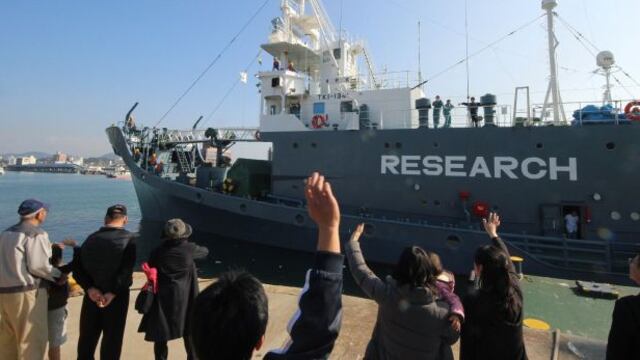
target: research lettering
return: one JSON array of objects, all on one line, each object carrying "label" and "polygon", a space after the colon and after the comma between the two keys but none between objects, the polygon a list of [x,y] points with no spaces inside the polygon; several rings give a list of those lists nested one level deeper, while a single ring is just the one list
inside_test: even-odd
[{"label": "research lettering", "polygon": [[481,156],[473,157],[462,156],[412,155],[381,155],[381,175],[411,175],[479,178],[496,179],[524,179],[537,180],[544,179],[578,181],[578,172],[577,157],[564,158],[551,157],[547,159],[536,157],[530,157],[520,160],[510,156],[485,157]]}]

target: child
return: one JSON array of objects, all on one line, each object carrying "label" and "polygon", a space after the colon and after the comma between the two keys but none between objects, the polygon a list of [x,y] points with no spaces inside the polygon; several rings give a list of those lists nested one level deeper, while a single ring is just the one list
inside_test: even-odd
[{"label": "child", "polygon": [[[69,295],[68,283],[66,281],[62,284],[49,282],[48,295],[48,326],[49,348],[48,352],[49,360],[61,360],[60,348],[67,340],[66,326],[67,314],[67,310],[66,306]],[[64,245],[60,244],[52,244],[52,256],[50,260],[52,265],[60,270],[64,273],[70,272],[64,268],[68,266],[62,266],[62,256]]]},{"label": "child", "polygon": [[451,314],[449,318],[452,324],[452,327],[458,332],[460,332],[461,324],[464,320],[464,310],[461,302],[458,296],[454,293],[455,285],[455,278],[453,274],[443,268],[440,258],[436,253],[429,252],[429,256],[436,271],[437,280],[436,285],[438,289],[439,295],[443,300],[449,304]]}]

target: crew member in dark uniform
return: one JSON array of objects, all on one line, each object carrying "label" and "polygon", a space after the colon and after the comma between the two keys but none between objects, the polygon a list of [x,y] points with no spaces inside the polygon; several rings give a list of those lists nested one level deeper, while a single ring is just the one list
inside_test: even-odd
[{"label": "crew member in dark uniform", "polygon": [[128,222],[126,206],[122,205],[115,205],[108,208],[104,221],[105,225],[96,232],[90,235],[81,246],[78,259],[74,259],[73,274],[76,280],[85,291],[80,317],[80,333],[78,343],[78,359],[93,359],[95,350],[101,335],[102,339],[100,351],[100,358],[104,360],[116,360],[120,358],[129,302],[129,288],[132,283],[132,275],[136,257],[136,248],[133,234],[123,228]]},{"label": "crew member in dark uniform", "polygon": [[460,104],[461,105],[467,106],[468,111],[470,115],[474,127],[479,127],[479,124],[480,118],[478,115],[478,109],[480,108],[481,104],[477,102],[475,102],[475,98],[471,97],[469,102],[465,102]]}]

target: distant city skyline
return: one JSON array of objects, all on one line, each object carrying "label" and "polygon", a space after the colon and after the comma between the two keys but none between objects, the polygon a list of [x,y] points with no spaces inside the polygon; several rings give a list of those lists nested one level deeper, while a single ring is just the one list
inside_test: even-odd
[{"label": "distant city skyline", "polygon": [[[126,112],[137,100],[141,103],[135,114],[138,123],[153,126],[195,78],[220,51],[264,1],[219,2],[208,1],[176,2],[151,0],[98,2],[67,0],[51,2],[1,2],[0,7],[0,79],[0,153],[19,153],[27,151],[63,152],[85,156],[99,156],[111,151],[103,129],[122,120]],[[429,98],[438,94],[456,103],[465,99],[466,77],[463,64],[435,76],[464,58],[464,0],[441,2],[418,0],[324,0],[325,6],[335,26],[365,40],[378,70],[418,72],[418,37],[417,22],[421,22],[421,60],[423,79],[434,78],[425,87]],[[633,45],[632,27],[640,10],[640,2],[636,0],[559,0],[557,10],[562,20],[557,22],[559,78],[563,101],[601,100],[603,77],[592,73],[596,68],[595,59],[573,36],[562,21],[576,29],[601,50],[612,50],[618,63],[636,82],[617,72],[612,97],[628,99],[640,96],[639,48]],[[470,91],[477,97],[488,92],[497,94],[499,104],[512,104],[515,86],[530,86],[534,102],[541,102],[546,88],[548,72],[544,18],[534,23],[470,59]],[[205,77],[160,125],[165,127],[190,128],[200,115],[208,116],[268,38],[271,19],[279,15],[279,0],[271,0]],[[470,55],[542,14],[539,1],[484,0],[468,1]],[[238,85],[207,126],[258,126],[259,97],[254,77],[249,76],[248,84]],[[250,75],[271,67],[271,58],[262,52],[262,65],[257,62],[248,70]]]}]

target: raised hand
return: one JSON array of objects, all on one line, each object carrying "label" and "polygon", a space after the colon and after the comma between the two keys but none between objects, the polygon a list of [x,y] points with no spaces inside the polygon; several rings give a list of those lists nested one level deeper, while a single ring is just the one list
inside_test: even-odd
[{"label": "raised hand", "polygon": [[501,223],[500,222],[500,218],[498,214],[492,211],[487,219],[483,219],[483,224],[484,228],[488,235],[492,238],[497,237],[497,230]]},{"label": "raised hand", "polygon": [[306,180],[305,193],[309,215],[317,225],[319,229],[318,250],[339,253],[340,249],[339,236],[340,212],[338,203],[332,192],[331,185],[327,182],[323,176],[315,172]]},{"label": "raised hand", "polygon": [[363,223],[361,223],[357,225],[356,229],[352,232],[350,240],[358,242],[363,232],[365,224]]}]

